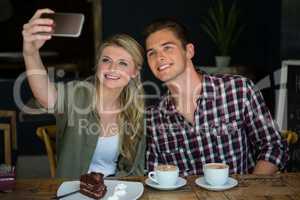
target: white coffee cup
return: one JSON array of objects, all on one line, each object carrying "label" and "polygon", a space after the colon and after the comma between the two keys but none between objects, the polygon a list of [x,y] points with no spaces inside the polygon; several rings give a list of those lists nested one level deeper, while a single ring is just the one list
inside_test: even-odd
[{"label": "white coffee cup", "polygon": [[177,167],[173,165],[158,165],[155,169],[155,171],[151,171],[148,175],[149,179],[163,187],[173,186],[176,185],[177,180],[179,175],[179,171]]},{"label": "white coffee cup", "polygon": [[229,171],[229,166],[223,163],[208,163],[204,165],[203,164],[203,169],[205,181],[209,184],[213,186],[219,186],[223,185],[228,181]]}]

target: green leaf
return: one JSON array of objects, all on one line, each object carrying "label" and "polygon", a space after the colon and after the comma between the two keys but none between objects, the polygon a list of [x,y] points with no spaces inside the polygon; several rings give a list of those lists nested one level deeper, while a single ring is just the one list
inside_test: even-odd
[{"label": "green leaf", "polygon": [[217,42],[217,40],[214,34],[213,35],[213,30],[212,30],[207,26],[203,24],[202,26],[201,26],[204,31],[209,35],[215,44],[219,44]]},{"label": "green leaf", "polygon": [[238,39],[239,39],[240,34],[241,34],[245,27],[246,26],[241,26],[243,27],[240,27],[235,35],[234,39],[233,37],[232,45],[235,46],[235,44],[236,44]]},{"label": "green leaf", "polygon": [[236,2],[233,3],[227,13],[222,0],[217,0],[215,4],[209,9],[207,17],[203,18],[203,22],[201,25],[202,29],[205,31],[215,44],[218,50],[221,55],[229,55],[232,49],[235,45],[240,35],[244,28],[238,25],[239,11]]}]

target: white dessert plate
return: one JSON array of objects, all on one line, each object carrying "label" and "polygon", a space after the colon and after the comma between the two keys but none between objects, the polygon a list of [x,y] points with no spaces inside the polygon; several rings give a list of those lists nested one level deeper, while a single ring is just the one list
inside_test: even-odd
[{"label": "white dessert plate", "polygon": [[183,178],[182,177],[178,177],[176,184],[177,185],[171,186],[161,186],[158,184],[154,182],[150,179],[148,177],[145,181],[145,184],[153,188],[161,190],[173,190],[184,186],[185,184],[186,186],[187,181]]},{"label": "white dessert plate", "polygon": [[196,179],[195,182],[197,185],[208,190],[217,191],[221,191],[230,189],[238,185],[238,181],[236,179],[229,177],[227,182],[224,185],[220,186],[214,186],[210,185],[206,182],[204,177],[200,177]]},{"label": "white dessert plate", "polygon": [[[135,200],[142,196],[144,189],[143,184],[139,182],[120,181],[116,180],[104,180],[104,183],[107,187],[107,192],[103,198],[100,199],[102,200],[106,200],[111,196],[113,195],[115,187],[119,184],[123,184],[126,185],[126,190],[125,188],[126,194],[123,196],[119,197],[119,199],[126,200]],[[79,190],[80,182],[81,181],[67,181],[62,183],[58,189],[57,194],[57,196],[63,195],[74,191]],[[71,195],[61,199],[63,200],[95,200],[93,199],[88,197],[78,192],[72,195]]]}]

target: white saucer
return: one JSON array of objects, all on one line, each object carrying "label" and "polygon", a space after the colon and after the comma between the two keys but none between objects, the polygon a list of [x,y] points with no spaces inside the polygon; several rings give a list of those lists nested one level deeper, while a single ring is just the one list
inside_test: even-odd
[{"label": "white saucer", "polygon": [[145,184],[156,189],[163,190],[173,190],[181,187],[185,185],[186,185],[187,181],[184,178],[178,177],[176,184],[177,185],[171,186],[161,186],[158,184],[154,182],[148,178],[145,180]]},{"label": "white saucer", "polygon": [[217,191],[221,191],[233,188],[233,187],[237,186],[238,182],[238,181],[233,178],[229,177],[227,182],[224,185],[220,186],[212,186],[207,183],[204,178],[205,177],[200,177],[196,179],[195,182],[197,185],[208,190]]}]

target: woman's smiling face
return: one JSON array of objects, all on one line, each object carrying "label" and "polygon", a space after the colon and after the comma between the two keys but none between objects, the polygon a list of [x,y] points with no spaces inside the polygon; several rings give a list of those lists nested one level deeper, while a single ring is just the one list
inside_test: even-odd
[{"label": "woman's smiling face", "polygon": [[109,88],[123,88],[129,83],[130,79],[135,77],[137,75],[138,71],[136,66],[132,57],[126,50],[121,47],[115,46],[109,46],[104,48],[100,57],[98,61],[97,71],[97,75],[101,83],[105,86]]}]

